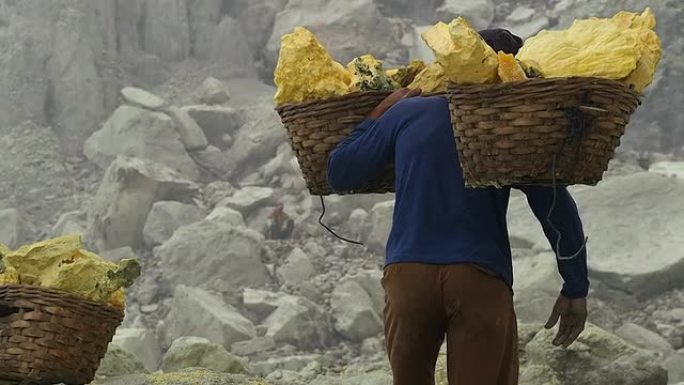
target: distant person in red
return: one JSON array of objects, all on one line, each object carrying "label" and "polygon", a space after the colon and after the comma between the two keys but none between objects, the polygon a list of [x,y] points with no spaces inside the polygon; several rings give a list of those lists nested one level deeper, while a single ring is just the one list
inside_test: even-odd
[{"label": "distant person in red", "polygon": [[280,240],[290,238],[293,232],[294,226],[294,222],[284,210],[284,204],[279,203],[268,216],[269,222],[267,238]]}]

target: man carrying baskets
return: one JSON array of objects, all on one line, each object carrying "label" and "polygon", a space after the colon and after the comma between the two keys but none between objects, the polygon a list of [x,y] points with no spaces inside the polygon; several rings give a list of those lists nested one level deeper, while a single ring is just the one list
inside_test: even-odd
[{"label": "man carrying baskets", "polygon": [[[334,191],[353,191],[379,175],[392,163],[395,168],[396,197],[392,228],[387,244],[386,264],[382,281],[386,296],[384,316],[386,345],[395,385],[434,385],[434,369],[439,350],[446,337],[448,378],[451,385],[513,385],[518,383],[517,324],[513,307],[511,250],[506,222],[510,188],[466,189],[454,139],[447,99],[438,96],[420,97],[420,90],[401,89],[388,96],[331,154],[328,166],[328,182]],[[565,282],[546,326],[549,330],[561,321],[553,344],[566,347],[575,341],[584,328],[587,316],[586,301],[589,287],[584,233],[575,203],[565,187],[555,187],[519,186],[557,255],[559,272]],[[522,41],[507,31],[496,29],[479,32],[494,50],[516,54]]]}]

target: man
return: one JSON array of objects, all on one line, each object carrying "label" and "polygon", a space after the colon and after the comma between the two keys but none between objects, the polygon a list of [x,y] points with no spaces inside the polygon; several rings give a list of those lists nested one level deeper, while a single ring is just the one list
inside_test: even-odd
[{"label": "man", "polygon": [[[448,377],[450,385],[512,385],[518,382],[517,328],[512,295],[512,265],[506,218],[510,188],[466,189],[451,126],[447,100],[441,97],[420,97],[420,90],[402,89],[394,93],[378,105],[371,113],[331,154],[328,167],[328,182],[335,191],[352,191],[381,174],[387,165],[394,164],[396,195],[393,223],[387,245],[386,265],[382,281],[386,296],[384,316],[386,345],[395,385],[425,385],[434,383],[434,369],[439,350],[446,335]],[[561,321],[553,345],[568,347],[583,330],[587,315],[586,300],[589,284],[587,276],[585,239],[575,203],[566,188],[536,187],[520,187],[558,256],[558,265],[564,284],[546,326],[549,330]],[[480,32],[493,49],[516,53],[521,41],[504,30],[490,30]]]},{"label": "man", "polygon": [[277,239],[281,240],[290,238],[294,229],[294,222],[284,210],[284,206],[282,203],[278,203],[268,217],[267,232],[267,238],[272,239]]}]

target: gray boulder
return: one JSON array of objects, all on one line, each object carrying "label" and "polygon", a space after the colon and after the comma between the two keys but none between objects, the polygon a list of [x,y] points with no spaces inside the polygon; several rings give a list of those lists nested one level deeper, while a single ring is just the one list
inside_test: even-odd
[{"label": "gray boulder", "polygon": [[188,13],[185,0],[145,0],[144,8],[143,39],[143,49],[158,56],[163,60],[170,61],[179,61],[186,58],[190,52],[190,31],[188,19]]},{"label": "gray boulder", "polygon": [[388,239],[392,224],[394,205],[394,201],[387,201],[374,205],[370,212],[367,223],[365,224],[363,234],[364,234],[363,241],[368,248],[368,249],[377,254],[384,255],[386,244]]},{"label": "gray boulder", "polygon": [[368,293],[357,283],[351,280],[347,280],[337,285],[333,291],[331,298],[331,306],[333,314],[335,330],[351,341],[360,342],[369,337],[375,336],[382,331],[382,321]]},{"label": "gray boulder", "polygon": [[249,48],[247,40],[243,30],[241,22],[229,16],[224,16],[216,28],[211,45],[211,50],[209,53],[209,60],[220,65],[229,70],[231,76],[236,77],[256,77],[256,67],[253,55]]},{"label": "gray boulder", "polygon": [[174,106],[167,109],[167,112],[174,121],[176,129],[187,151],[197,151],[205,149],[208,145],[208,141],[202,130],[194,119],[186,111]]},{"label": "gray boulder", "polygon": [[262,353],[270,350],[275,348],[276,344],[273,338],[269,337],[258,337],[253,339],[245,341],[241,341],[234,343],[231,347],[231,352],[237,355],[242,356],[250,356]]},{"label": "gray boulder", "polygon": [[248,0],[242,10],[240,10],[238,19],[242,21],[245,34],[248,44],[252,52],[261,52],[271,36],[271,31],[277,14],[284,9],[289,0]]},{"label": "gray boulder", "polygon": [[529,251],[528,255],[518,256],[513,260],[515,276],[513,289],[515,293],[514,299],[517,318],[522,322],[545,322],[549,317],[562,287],[563,282],[559,275],[555,255],[551,252],[538,253]]},{"label": "gray boulder", "polygon": [[124,55],[130,55],[137,54],[142,47],[140,45],[142,38],[139,28],[140,22],[143,15],[143,9],[145,2],[138,0],[116,0],[116,13],[117,17],[115,18],[117,39],[119,50]]},{"label": "gray boulder", "polygon": [[664,385],[668,384],[667,373],[654,357],[629,345],[618,337],[593,325],[589,324],[587,328],[574,344],[567,349],[555,348],[552,343],[556,330],[542,330],[526,345],[525,358],[521,372],[521,383],[538,384],[613,384],[636,385]]},{"label": "gray boulder", "polygon": [[115,159],[107,170],[103,180],[91,204],[88,216],[88,227],[86,239],[95,246],[97,250],[108,250],[126,246],[137,248],[141,245],[143,238],[143,229],[149,212],[155,202],[162,200],[190,201],[199,193],[199,187],[165,166],[141,159],[120,156]]},{"label": "gray boulder", "polygon": [[283,297],[281,305],[263,321],[263,325],[267,328],[266,336],[272,338],[278,343],[290,344],[303,349],[326,346],[330,338],[330,327],[329,322],[325,314],[317,305],[306,299],[291,296]]},{"label": "gray boulder", "polygon": [[303,282],[307,280],[313,276],[315,272],[314,266],[310,258],[299,248],[294,248],[287,258],[284,264],[278,268],[278,275],[281,280],[286,283],[295,284]]},{"label": "gray boulder", "polygon": [[615,331],[618,336],[629,342],[635,346],[642,349],[655,352],[663,356],[667,356],[674,353],[674,349],[667,340],[658,334],[641,326],[631,323],[625,323]]},{"label": "gray boulder", "polygon": [[218,208],[222,206],[231,208],[240,212],[246,217],[250,215],[253,211],[259,207],[273,202],[275,196],[275,192],[271,187],[248,186],[238,190],[230,197],[225,198],[217,204]]},{"label": "gray boulder", "polygon": [[363,228],[368,219],[369,215],[365,210],[359,208],[352,211],[349,216],[347,221],[347,225],[350,231],[351,235],[359,237],[363,234]]},{"label": "gray boulder", "polygon": [[265,102],[261,102],[244,111],[245,123],[234,135],[234,142],[231,148],[227,153],[228,160],[233,166],[226,177],[232,180],[237,180],[258,170],[260,166],[272,159],[281,144],[287,141],[286,132],[283,128],[277,112],[273,109],[271,100]]},{"label": "gray boulder", "polygon": [[84,152],[87,157],[105,170],[117,155],[132,156],[151,160],[165,165],[185,175],[191,179],[196,179],[199,174],[197,167],[186,151],[177,132],[172,118],[165,114],[131,106],[122,106],[116,109],[100,130],[94,133],[85,143]]},{"label": "gray boulder", "polygon": [[228,207],[219,206],[214,209],[206,218],[208,220],[215,220],[224,222],[236,227],[244,227],[245,223],[244,219],[241,213],[236,210],[232,209]]},{"label": "gray boulder", "polygon": [[251,230],[235,227],[228,223],[214,220],[204,220],[193,224],[181,227],[175,231],[172,237],[162,245],[155,249],[154,254],[160,259],[162,271],[165,278],[173,284],[183,284],[193,286],[197,286],[215,279],[221,279],[236,288],[241,287],[258,287],[270,281],[269,274],[261,260],[261,253],[264,241],[263,236]]},{"label": "gray boulder", "polygon": [[347,276],[347,279],[356,282],[359,286],[363,288],[372,301],[373,307],[379,316],[383,314],[385,302],[385,293],[381,283],[381,280],[383,276],[383,270],[367,269],[361,269]]},{"label": "gray boulder", "polygon": [[247,370],[243,361],[226,350],[224,347],[205,338],[195,337],[182,337],[175,340],[164,356],[161,368],[164,372],[176,372],[183,369],[194,368],[203,368],[222,373],[245,373]]},{"label": "gray boulder", "polygon": [[69,234],[85,234],[87,225],[87,214],[79,209],[61,214],[51,231],[52,236],[56,237]]},{"label": "gray boulder", "polygon": [[221,11],[223,0],[187,0],[187,6],[189,15],[190,31],[190,50],[193,55],[200,59],[208,59],[211,53],[213,39],[216,34],[216,30],[217,26],[220,21],[222,12]]},{"label": "gray boulder", "polygon": [[203,219],[204,214],[201,209],[194,205],[173,201],[162,201],[154,203],[147,217],[143,231],[144,240],[146,244],[153,246],[160,245],[169,239],[177,228],[197,222]]},{"label": "gray boulder", "polygon": [[135,358],[139,360],[148,371],[156,371],[159,367],[161,356],[161,351],[157,339],[154,332],[150,330],[142,328],[119,328],[112,340],[112,344],[118,346],[124,350],[131,353]]},{"label": "gray boulder", "polygon": [[209,105],[223,104],[226,103],[230,100],[230,94],[224,83],[213,77],[207,77],[202,83],[197,91],[198,97],[200,102]]},{"label": "gray boulder", "polygon": [[274,292],[248,288],[244,288],[242,302],[244,307],[261,319],[265,318],[276,310],[280,306],[287,301],[293,301],[295,297],[279,292]]},{"label": "gray boulder", "polygon": [[146,90],[134,87],[123,87],[120,92],[125,103],[134,106],[156,111],[162,110],[166,105],[166,101],[160,97]]},{"label": "gray boulder", "polygon": [[250,370],[257,375],[266,376],[278,370],[299,371],[303,369],[312,362],[320,359],[320,355],[312,354],[308,355],[301,355],[285,357],[276,357],[261,361],[250,362]]},{"label": "gray boulder", "polygon": [[228,148],[230,143],[226,142],[226,136],[231,137],[235,135],[238,129],[242,126],[244,122],[243,118],[238,110],[232,107],[222,106],[213,106],[198,105],[182,107],[182,110],[188,113],[194,119],[204,132],[209,144],[217,147],[222,150]]},{"label": "gray boulder", "polygon": [[270,67],[274,67],[280,47],[280,39],[282,35],[292,32],[295,26],[303,26],[309,28],[321,41],[335,59],[345,64],[355,57],[371,52],[377,57],[383,57],[399,48],[401,38],[390,21],[381,14],[372,0],[356,0],[348,1],[343,4],[335,1],[305,0],[289,1],[285,9],[277,14],[271,37],[266,46],[264,54]]},{"label": "gray boulder", "polygon": [[201,289],[179,285],[175,290],[171,308],[165,322],[166,331],[165,340],[168,345],[178,338],[188,336],[202,337],[220,344],[228,350],[234,342],[249,340],[256,336],[255,326],[247,319],[240,314],[237,309],[227,304],[218,296]]},{"label": "gray boulder", "polygon": [[118,345],[114,344],[110,344],[104,358],[103,358],[97,371],[94,377],[98,380],[102,380],[115,377],[131,374],[143,374],[149,372],[139,360],[131,353],[125,350]]},{"label": "gray boulder", "polygon": [[495,14],[495,4],[493,0],[472,0],[468,1],[450,0],[445,0],[444,4],[436,10],[438,19],[447,22],[458,16],[466,18],[473,27],[478,30],[488,28],[493,22]]},{"label": "gray boulder", "polygon": [[91,42],[92,37],[87,35],[90,14],[72,8],[72,12],[64,12],[60,14],[61,20],[53,25],[51,53],[48,60],[44,64],[50,87],[45,98],[46,111],[54,123],[53,127],[60,139],[61,146],[65,153],[72,156],[79,156],[82,152],[84,139],[94,132],[100,120],[104,118],[107,111],[105,107],[105,91],[103,81],[96,63],[97,55],[102,54],[97,49],[105,50],[104,46]]},{"label": "gray boulder", "polygon": [[24,240],[24,224],[22,220],[22,216],[18,209],[10,209],[0,210],[0,243],[4,244],[12,249],[18,248]]},{"label": "gray boulder", "polygon": [[99,254],[106,259],[113,262],[117,262],[123,259],[137,258],[136,254],[132,248],[128,246],[118,248],[104,251]]},{"label": "gray boulder", "polygon": [[653,164],[649,167],[649,171],[658,174],[670,177],[675,177],[684,179],[684,161],[661,161]]},{"label": "gray boulder", "polygon": [[[588,263],[593,276],[616,288],[620,288],[644,298],[678,287],[679,278],[684,271],[684,240],[675,229],[684,227],[684,205],[680,204],[684,189],[684,179],[670,178],[646,172],[607,179],[594,188],[576,187],[570,189],[578,204],[585,231],[589,238],[588,249],[590,254],[601,258],[589,258]],[[537,220],[532,214],[524,197],[514,197],[511,202],[508,221],[511,234],[532,241],[540,248],[551,249]]]},{"label": "gray boulder", "polygon": [[[225,154],[217,147],[210,145],[204,149],[191,152],[190,155],[195,162],[205,174],[204,179],[207,181],[222,177],[231,167]],[[228,138],[230,137],[227,135],[223,138],[227,140],[226,144],[230,146]]]}]

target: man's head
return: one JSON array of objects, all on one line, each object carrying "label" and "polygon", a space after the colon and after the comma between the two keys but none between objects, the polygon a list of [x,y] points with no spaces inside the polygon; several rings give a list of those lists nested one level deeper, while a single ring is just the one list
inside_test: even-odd
[{"label": "man's head", "polygon": [[496,28],[497,29],[487,29],[479,31],[479,33],[489,46],[492,47],[495,52],[502,51],[506,53],[516,55],[522,46],[523,42],[521,38],[513,34],[508,30]]}]

